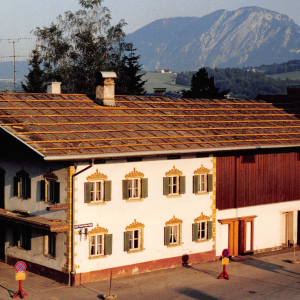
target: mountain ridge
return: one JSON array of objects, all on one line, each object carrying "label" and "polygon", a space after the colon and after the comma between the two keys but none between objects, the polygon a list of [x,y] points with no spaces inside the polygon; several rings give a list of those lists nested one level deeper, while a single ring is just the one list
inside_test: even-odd
[{"label": "mountain ridge", "polygon": [[132,41],[138,53],[141,57],[140,61],[146,71],[161,68],[167,68],[177,71],[196,70],[202,67],[241,67],[277,63],[300,58],[300,27],[289,16],[255,6],[249,6],[233,11],[225,10],[218,10],[202,17],[176,17],[157,20],[126,36],[126,41]]}]

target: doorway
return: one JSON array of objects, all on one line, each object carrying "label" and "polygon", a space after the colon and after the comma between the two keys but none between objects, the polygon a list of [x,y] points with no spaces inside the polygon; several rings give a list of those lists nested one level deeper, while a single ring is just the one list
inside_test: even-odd
[{"label": "doorway", "polygon": [[292,212],[286,212],[285,215],[285,245],[289,247],[293,245],[294,244],[293,233],[293,221],[294,213]]},{"label": "doorway", "polygon": [[228,225],[228,236],[223,238],[228,238],[228,243],[229,255],[234,256],[247,254],[253,252],[254,232],[254,218],[257,216],[253,216],[249,217],[244,217],[240,218],[223,220],[218,221],[223,225]]}]

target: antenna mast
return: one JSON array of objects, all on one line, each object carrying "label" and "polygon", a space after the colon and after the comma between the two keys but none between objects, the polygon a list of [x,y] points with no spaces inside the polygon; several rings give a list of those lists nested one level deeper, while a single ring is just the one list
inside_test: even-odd
[{"label": "antenna mast", "polygon": [[16,56],[15,53],[15,43],[19,42],[21,40],[28,39],[32,39],[30,38],[17,38],[13,39],[0,39],[0,42],[4,40],[8,41],[8,42],[13,44],[13,55],[11,56],[4,56],[1,58],[8,57],[13,57],[14,74],[14,92],[16,92],[16,77],[15,62],[15,58],[18,57],[26,57],[24,56]]}]

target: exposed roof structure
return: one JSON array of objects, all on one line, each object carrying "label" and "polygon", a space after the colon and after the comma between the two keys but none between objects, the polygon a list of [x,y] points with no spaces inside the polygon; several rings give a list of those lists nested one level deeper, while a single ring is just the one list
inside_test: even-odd
[{"label": "exposed roof structure", "polygon": [[300,108],[298,102],[270,103],[262,100],[200,99],[196,100],[188,99],[171,99],[166,97],[126,96],[116,96],[116,106],[100,106],[86,95],[64,94],[0,94],[0,127],[26,144],[48,160],[70,159],[122,156],[188,152],[216,151],[224,149],[239,149],[243,148],[300,146]]},{"label": "exposed roof structure", "polygon": [[69,225],[61,220],[57,219],[48,219],[43,217],[26,214],[15,211],[11,211],[3,209],[0,209],[0,219],[10,221],[15,223],[19,223],[25,225],[38,228],[52,232],[67,232],[69,229]]}]

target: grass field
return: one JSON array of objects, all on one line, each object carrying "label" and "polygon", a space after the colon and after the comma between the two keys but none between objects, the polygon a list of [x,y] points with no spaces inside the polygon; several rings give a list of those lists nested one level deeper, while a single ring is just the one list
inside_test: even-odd
[{"label": "grass field", "polygon": [[270,75],[266,75],[266,76],[276,79],[286,79],[286,78],[294,80],[300,80],[300,71],[293,71],[295,72],[290,72],[278,74]]},{"label": "grass field", "polygon": [[168,91],[177,92],[183,89],[188,89],[188,87],[175,84],[177,74],[175,73],[165,73],[147,72],[142,78],[142,80],[147,80],[147,81],[144,86],[144,88],[147,92],[148,93],[154,93],[154,88],[166,88],[167,93]]}]

